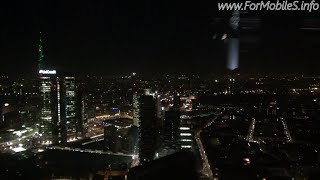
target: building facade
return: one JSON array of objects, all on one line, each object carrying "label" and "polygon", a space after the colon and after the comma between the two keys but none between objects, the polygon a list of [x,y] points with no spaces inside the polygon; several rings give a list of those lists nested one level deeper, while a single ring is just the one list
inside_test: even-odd
[{"label": "building facade", "polygon": [[140,161],[141,163],[148,162],[154,159],[155,155],[155,153],[159,147],[160,145],[160,120],[157,116],[157,111],[156,102],[155,98],[151,95],[141,95],[139,99],[139,114],[140,118],[139,135],[139,155]]}]

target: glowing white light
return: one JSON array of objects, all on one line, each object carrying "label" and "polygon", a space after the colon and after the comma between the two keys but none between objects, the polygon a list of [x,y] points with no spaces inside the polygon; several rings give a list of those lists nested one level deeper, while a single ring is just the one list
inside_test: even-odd
[{"label": "glowing white light", "polygon": [[18,147],[11,149],[15,152],[21,152],[27,150],[25,148],[21,147]]},{"label": "glowing white light", "polygon": [[43,152],[45,150],[43,149],[38,149],[38,152]]},{"label": "glowing white light", "polygon": [[239,39],[237,38],[232,38],[228,40],[228,55],[227,60],[228,60],[227,64],[227,68],[230,70],[233,70],[238,68],[239,66]]},{"label": "glowing white light", "polygon": [[227,38],[227,34],[223,34],[223,37],[222,35],[221,40],[225,40]]},{"label": "glowing white light", "polygon": [[56,70],[39,70],[39,74],[56,74]]},{"label": "glowing white light", "polygon": [[188,145],[184,145],[186,146],[181,146],[181,148],[192,148],[192,146]]},{"label": "glowing white light", "polygon": [[190,128],[188,127],[181,127],[178,129],[183,130],[190,130]]},{"label": "glowing white light", "polygon": [[191,133],[180,133],[180,136],[191,136]]},{"label": "glowing white light", "polygon": [[5,103],[4,105],[5,107],[9,106],[9,103]]},{"label": "glowing white light", "polygon": [[180,141],[187,142],[191,142],[193,140],[189,139],[183,139]]},{"label": "glowing white light", "polygon": [[250,164],[250,159],[249,158],[245,158],[243,159],[246,165]]},{"label": "glowing white light", "polygon": [[215,39],[217,38],[217,35],[215,33],[212,38]]}]

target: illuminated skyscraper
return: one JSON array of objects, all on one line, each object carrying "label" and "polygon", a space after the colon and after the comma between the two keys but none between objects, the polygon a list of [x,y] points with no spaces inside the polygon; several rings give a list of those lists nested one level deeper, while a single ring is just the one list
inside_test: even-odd
[{"label": "illuminated skyscraper", "polygon": [[39,53],[38,66],[38,70],[40,70],[44,68],[44,64],[43,66],[44,61],[43,42],[42,43],[41,31],[40,33],[39,48]]},{"label": "illuminated skyscraper", "polygon": [[164,147],[169,149],[170,150],[176,150],[180,149],[180,132],[179,128],[181,123],[180,121],[180,117],[181,113],[180,112],[181,102],[180,97],[179,95],[175,95],[173,101],[173,105],[169,110],[164,113],[163,130],[164,130],[163,137]]},{"label": "illuminated skyscraper", "polygon": [[67,141],[66,125],[66,97],[64,83],[64,78],[59,78],[61,77],[56,76],[56,73],[49,74],[50,71],[39,71],[40,79],[40,95],[42,103],[41,102],[40,123],[39,132],[42,137],[42,144],[61,143]]},{"label": "illuminated skyscraper", "polygon": [[52,99],[55,93],[53,91],[53,82],[56,77],[54,76],[56,75],[46,75],[41,73],[40,76],[40,95],[41,99],[40,114],[39,133],[41,137],[42,135],[42,143],[46,143],[48,144],[52,143],[52,135],[53,117],[54,111],[53,113],[52,103]]},{"label": "illuminated skyscraper", "polygon": [[77,132],[76,109],[76,92],[75,77],[64,77],[64,82],[63,82],[65,93],[65,102],[66,118],[66,122],[67,130],[68,134],[74,134],[75,137]]},{"label": "illuminated skyscraper", "polygon": [[[82,125],[82,121],[77,120],[76,113],[76,90],[75,77],[69,76],[66,77],[62,76],[58,76],[56,70],[40,69],[39,70],[40,86],[40,95],[41,99],[40,112],[39,133],[42,138],[41,140],[43,144],[60,143],[65,143],[69,140],[74,140],[82,134],[82,128],[80,128]],[[39,54],[39,68],[45,67],[44,64],[44,58],[42,42],[40,37]],[[80,118],[82,116],[77,116]]]},{"label": "illuminated skyscraper", "polygon": [[133,72],[131,77],[132,83],[132,91],[133,95],[132,104],[133,120],[133,125],[137,127],[139,127],[140,122],[139,121],[140,117],[139,116],[139,95],[138,91],[137,86],[138,81],[136,73]]},{"label": "illuminated skyscraper", "polygon": [[134,91],[133,98],[133,125],[139,127],[139,117],[140,119],[139,114],[139,97],[137,93],[135,92]]},{"label": "illuminated skyscraper", "polygon": [[180,149],[179,145],[180,145],[179,141],[180,141],[179,129],[180,125],[180,112],[181,111],[172,109],[173,110],[170,110],[165,112],[164,121],[164,132],[163,137],[164,147],[166,148],[175,150]]},{"label": "illuminated skyscraper", "polygon": [[54,124],[54,119],[58,117],[55,116],[56,112],[55,113],[56,108],[52,105],[56,104],[53,101],[61,95],[57,93],[61,90],[57,87],[57,83],[56,71],[54,70],[47,70],[43,69],[44,67],[44,62],[43,41],[40,32],[39,49],[38,66],[40,82],[40,95],[41,99],[40,112],[39,133],[42,138],[41,140],[43,144],[51,144],[53,140]]}]

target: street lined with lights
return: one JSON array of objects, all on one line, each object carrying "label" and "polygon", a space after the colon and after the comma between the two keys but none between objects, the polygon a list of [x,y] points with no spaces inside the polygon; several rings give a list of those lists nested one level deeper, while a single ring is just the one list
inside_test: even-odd
[{"label": "street lined with lights", "polygon": [[203,144],[201,140],[201,135],[202,129],[204,129],[210,126],[219,116],[218,114],[216,117],[212,119],[208,122],[201,128],[196,132],[195,136],[196,142],[199,148],[199,153],[200,151],[201,158],[203,162],[202,169],[202,173],[207,176],[210,180],[213,180],[214,178],[214,176],[210,166],[210,164],[207,157],[206,153],[204,149]]}]

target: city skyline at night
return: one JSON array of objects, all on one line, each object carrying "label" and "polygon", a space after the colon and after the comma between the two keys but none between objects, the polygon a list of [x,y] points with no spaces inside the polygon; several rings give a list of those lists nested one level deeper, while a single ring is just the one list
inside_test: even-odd
[{"label": "city skyline at night", "polygon": [[[0,7],[0,60],[0,179],[30,179],[151,180],[197,180],[242,179],[246,180],[293,179],[317,179],[320,175],[320,63],[319,59],[320,41],[320,19],[317,12],[280,10],[251,10],[239,9],[219,10],[218,2],[191,2],[166,0],[108,1],[55,1],[23,2],[5,1]],[[316,1],[301,3],[314,7],[320,4]],[[224,5],[240,5],[244,2],[228,2]],[[252,6],[260,6],[250,2]]]}]

